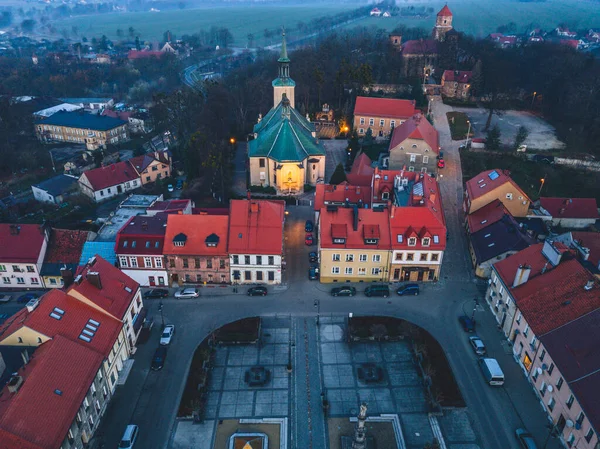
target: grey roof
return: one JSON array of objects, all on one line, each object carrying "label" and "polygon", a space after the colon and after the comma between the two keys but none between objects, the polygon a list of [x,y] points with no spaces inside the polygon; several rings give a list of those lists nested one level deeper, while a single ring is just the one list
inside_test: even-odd
[{"label": "grey roof", "polygon": [[75,184],[76,184],[79,178],[69,175],[62,174],[57,176],[50,178],[33,186],[44,191],[53,196],[56,196],[62,194]]},{"label": "grey roof", "polygon": [[477,265],[482,263],[509,251],[519,251],[526,248],[535,242],[528,236],[520,231],[519,225],[511,215],[505,215],[502,219],[470,235],[471,244],[475,253]]},{"label": "grey roof", "polygon": [[59,126],[65,126],[75,128],[98,130],[103,131],[110,130],[128,123],[127,121],[107,116],[80,112],[70,112],[60,111],[45,119],[41,120],[36,120],[36,124],[52,125]]},{"label": "grey roof", "polygon": [[73,104],[84,103],[107,103],[113,100],[112,98],[92,97],[70,97],[66,98],[59,98],[59,100],[64,102]]}]

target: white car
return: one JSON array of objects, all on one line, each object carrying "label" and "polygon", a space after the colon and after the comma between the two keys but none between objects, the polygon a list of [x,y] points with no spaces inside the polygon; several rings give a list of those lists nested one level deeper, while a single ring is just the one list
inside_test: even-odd
[{"label": "white car", "polygon": [[174,325],[168,325],[163,329],[163,333],[161,335],[160,341],[160,345],[169,345],[171,342],[174,333],[175,327]]},{"label": "white car", "polygon": [[186,289],[181,289],[176,292],[174,296],[176,297],[174,298],[195,298],[200,296],[199,294],[199,290],[194,288],[184,288]]}]

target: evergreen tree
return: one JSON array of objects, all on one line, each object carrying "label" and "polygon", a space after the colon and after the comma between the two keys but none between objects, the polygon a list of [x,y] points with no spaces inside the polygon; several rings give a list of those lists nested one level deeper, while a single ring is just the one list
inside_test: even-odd
[{"label": "evergreen tree", "polygon": [[497,125],[493,125],[495,126],[487,131],[486,148],[492,150],[499,150],[501,146],[501,139],[500,141],[501,134],[499,129]]},{"label": "evergreen tree", "polygon": [[527,138],[529,134],[529,133],[528,129],[524,126],[520,126],[518,130],[515,138],[514,147],[515,150],[519,148],[520,144],[521,146]]},{"label": "evergreen tree", "polygon": [[330,179],[329,183],[333,185],[337,185],[345,181],[346,181],[346,176],[343,165],[339,163],[336,168]]},{"label": "evergreen tree", "polygon": [[363,140],[363,144],[366,146],[372,145],[374,140],[373,137],[373,132],[371,128],[369,127],[366,132],[365,136]]},{"label": "evergreen tree", "polygon": [[355,129],[352,134],[351,138],[350,140],[349,138],[347,151],[349,152],[349,163],[353,162],[358,153],[360,149],[360,145],[358,135]]}]

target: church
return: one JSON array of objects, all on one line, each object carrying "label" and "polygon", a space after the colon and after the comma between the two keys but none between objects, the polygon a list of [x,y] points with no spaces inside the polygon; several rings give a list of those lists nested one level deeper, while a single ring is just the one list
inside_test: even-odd
[{"label": "church", "polygon": [[254,126],[253,133],[254,138],[248,142],[250,181],[251,186],[270,186],[276,189],[277,194],[293,195],[303,193],[305,185],[315,186],[319,182],[324,182],[325,170],[325,150],[322,143],[317,138],[314,124],[300,114],[295,108],[295,83],[290,77],[290,61],[288,57],[284,31],[280,56],[278,60],[278,77],[272,82],[273,90],[273,107],[263,118],[259,116],[258,123]]}]

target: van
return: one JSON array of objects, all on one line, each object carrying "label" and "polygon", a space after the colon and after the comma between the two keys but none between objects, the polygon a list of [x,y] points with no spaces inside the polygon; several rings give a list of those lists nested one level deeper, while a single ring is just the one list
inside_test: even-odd
[{"label": "van", "polygon": [[419,285],[417,284],[406,284],[404,285],[399,287],[396,293],[400,296],[409,295],[415,295],[415,296],[419,295]]},{"label": "van", "polygon": [[492,386],[500,386],[504,384],[504,375],[496,359],[490,358],[479,358],[479,364],[485,379],[488,384]]},{"label": "van", "polygon": [[129,449],[133,448],[138,436],[139,429],[137,425],[128,425],[118,446],[121,449]]},{"label": "van", "polygon": [[365,295],[368,297],[374,296],[378,296],[387,298],[390,294],[390,291],[388,286],[387,285],[379,284],[375,284],[370,286],[365,289]]}]

